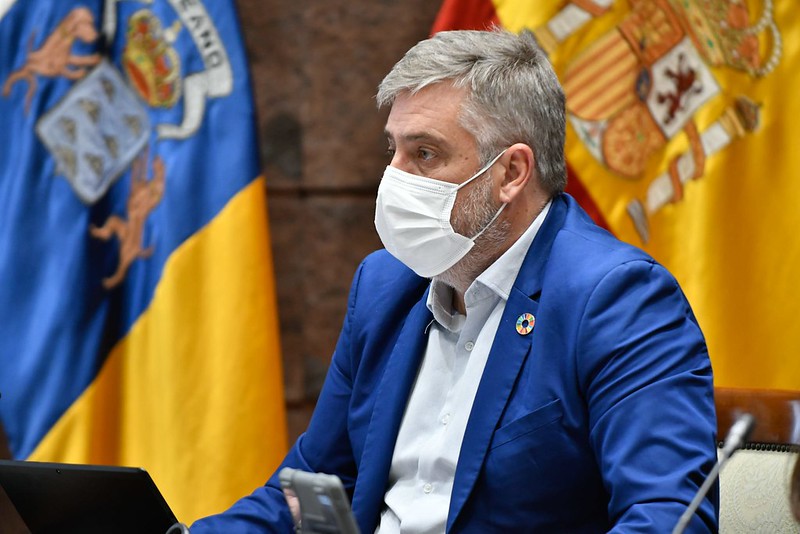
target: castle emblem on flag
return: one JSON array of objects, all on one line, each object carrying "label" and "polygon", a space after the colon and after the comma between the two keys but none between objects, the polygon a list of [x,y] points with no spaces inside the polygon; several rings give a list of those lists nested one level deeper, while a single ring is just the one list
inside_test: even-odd
[{"label": "castle emblem on flag", "polygon": [[[640,180],[652,175],[651,156],[662,152],[672,140],[683,137],[690,149],[671,158],[666,169],[650,182],[645,198],[628,201],[627,211],[642,241],[647,242],[650,236],[649,217],[668,204],[682,201],[687,182],[702,177],[707,160],[735,140],[758,129],[759,107],[745,95],[726,94],[711,69],[726,68],[741,71],[752,77],[765,77],[779,64],[782,53],[781,36],[773,17],[772,0],[765,0],[759,18],[752,22],[747,0],[629,0],[630,9],[613,29],[595,40],[567,66],[563,74],[569,120],[583,145],[595,159],[621,179]],[[549,53],[587,23],[611,10],[612,0],[584,0],[569,5],[546,24],[533,32]],[[723,98],[729,105],[710,126],[700,132],[694,118],[707,103]]]}]

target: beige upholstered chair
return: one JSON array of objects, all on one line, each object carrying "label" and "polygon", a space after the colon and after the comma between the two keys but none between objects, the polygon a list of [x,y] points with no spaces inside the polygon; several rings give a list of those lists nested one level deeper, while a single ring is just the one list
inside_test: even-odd
[{"label": "beige upholstered chair", "polygon": [[723,439],[734,420],[744,412],[750,413],[756,418],[756,426],[745,447],[734,454],[722,470],[720,476],[720,534],[759,533],[769,534],[800,533],[800,525],[795,521],[790,509],[790,490],[791,476],[800,448],[800,392],[722,388],[717,388],[715,393],[718,419],[719,437]]}]

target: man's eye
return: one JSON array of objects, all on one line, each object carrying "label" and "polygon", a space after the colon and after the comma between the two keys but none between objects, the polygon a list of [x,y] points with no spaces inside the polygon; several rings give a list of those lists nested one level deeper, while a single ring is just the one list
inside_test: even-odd
[{"label": "man's eye", "polygon": [[394,156],[396,151],[395,148],[391,147],[390,147],[386,149],[386,154],[388,157],[392,157]]},{"label": "man's eye", "polygon": [[424,149],[419,149],[418,151],[418,155],[419,159],[424,160],[429,160],[433,158],[435,154],[431,151]]}]

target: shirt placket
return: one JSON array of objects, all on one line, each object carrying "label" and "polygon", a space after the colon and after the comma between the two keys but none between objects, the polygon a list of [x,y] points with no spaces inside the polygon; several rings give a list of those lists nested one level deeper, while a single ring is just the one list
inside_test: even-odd
[{"label": "shirt placket", "polygon": [[440,481],[447,480],[452,481],[458,459],[462,435],[457,436],[452,433],[453,422],[457,419],[462,432],[466,425],[461,419],[468,417],[476,387],[467,387],[471,377],[465,375],[469,361],[482,325],[487,315],[485,298],[468,311],[467,319],[458,333],[448,332],[451,341],[449,355],[452,372],[450,386],[439,409],[431,411],[431,417],[437,418],[430,423],[434,430],[431,437],[430,446],[420,458],[419,470],[422,495],[449,493],[451,489],[451,483],[443,485]]}]

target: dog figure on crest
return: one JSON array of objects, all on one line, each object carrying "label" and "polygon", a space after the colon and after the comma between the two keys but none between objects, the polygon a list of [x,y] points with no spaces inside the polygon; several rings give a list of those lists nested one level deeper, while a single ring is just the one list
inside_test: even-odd
[{"label": "dog figure on crest", "polygon": [[135,259],[151,257],[153,250],[152,246],[143,248],[142,244],[145,224],[147,217],[159,203],[163,195],[165,178],[165,170],[163,160],[157,156],[153,159],[153,177],[149,182],[146,178],[147,151],[134,161],[131,176],[131,187],[126,206],[128,220],[112,214],[101,227],[90,225],[90,236],[107,241],[115,236],[119,239],[120,260],[116,271],[112,276],[103,279],[103,286],[108,290],[112,289],[117,286],[123,281],[130,266]]}]

